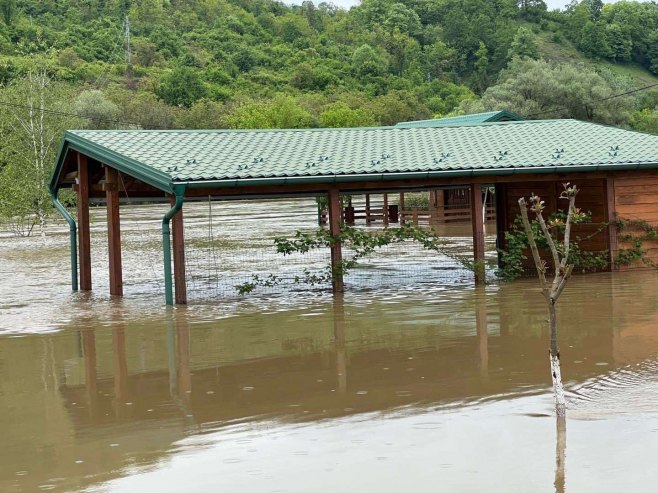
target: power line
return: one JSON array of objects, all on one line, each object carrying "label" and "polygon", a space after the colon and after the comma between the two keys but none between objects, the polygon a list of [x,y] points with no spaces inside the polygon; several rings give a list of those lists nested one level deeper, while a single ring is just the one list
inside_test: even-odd
[{"label": "power line", "polygon": [[[654,87],[658,87],[658,83],[654,83],[646,86],[622,93],[617,94],[595,100],[582,104],[594,104],[605,101],[639,92],[650,89]],[[551,113],[570,108],[566,106],[562,107],[558,107],[547,110],[526,115],[525,118],[528,118],[549,113]]]},{"label": "power line", "polygon": [[[110,119],[97,118],[85,115],[54,110],[44,109],[40,108],[36,111],[48,114],[67,117],[84,119],[101,123],[110,123],[118,125],[140,127],[142,125],[136,122],[132,122]],[[17,109],[30,110],[34,110],[34,108],[29,106],[0,100],[0,105]],[[160,129],[165,130],[169,129],[168,127],[158,126],[153,126],[154,129]]]}]

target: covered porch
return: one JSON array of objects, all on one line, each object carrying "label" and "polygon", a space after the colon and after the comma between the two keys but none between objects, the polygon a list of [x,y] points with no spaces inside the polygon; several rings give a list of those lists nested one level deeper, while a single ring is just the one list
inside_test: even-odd
[{"label": "covered porch", "polygon": [[[109,288],[111,295],[123,296],[120,208],[125,201],[169,202],[171,208],[162,216],[163,278],[166,304],[187,304],[183,208],[186,202],[303,197],[326,197],[329,231],[336,240],[331,247],[331,261],[334,271],[332,291],[341,292],[345,287],[339,266],[343,251],[338,237],[345,217],[340,195],[402,194],[421,190],[430,192],[435,197],[459,189],[468,189],[473,258],[476,262],[484,260],[485,190],[494,189],[497,244],[504,248],[504,235],[518,213],[517,198],[535,193],[546,197],[549,212],[557,210],[560,182],[576,182],[582,191],[576,205],[593,213],[591,223],[578,226],[582,234],[605,225],[605,234],[590,238],[583,246],[590,250],[611,252],[609,268],[613,268],[618,241],[613,222],[619,209],[658,220],[658,137],[571,120],[500,122],[430,128],[398,128],[241,131],[71,131],[66,134],[50,186],[55,205],[71,225],[71,281],[73,290],[92,290],[89,206],[92,201],[105,203],[107,212]],[[77,197],[77,223],[58,200],[59,189],[72,187]],[[656,186],[644,185],[642,202],[633,202],[628,193],[636,179]],[[479,274],[476,283],[485,281]]]}]

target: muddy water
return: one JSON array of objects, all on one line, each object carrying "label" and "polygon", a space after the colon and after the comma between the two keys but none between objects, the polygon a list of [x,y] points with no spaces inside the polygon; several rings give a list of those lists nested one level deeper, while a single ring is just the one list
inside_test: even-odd
[{"label": "muddy water", "polygon": [[[533,279],[475,289],[466,272],[430,281],[407,267],[418,260],[373,262],[364,278],[376,279],[362,290],[356,280],[344,297],[335,299],[323,289],[201,299],[183,308],[164,310],[159,280],[158,207],[132,208],[123,214],[126,297],[122,300],[107,297],[102,220],[94,223],[94,294],[71,294],[68,289],[67,240],[64,229],[56,225],[45,240],[0,239],[0,491],[247,492],[553,491],[654,492],[658,483],[658,325],[658,272],[574,277],[563,296],[560,311],[562,357],[569,402],[563,481],[556,481],[556,427],[551,412],[544,306]],[[237,235],[239,245],[272,264],[267,238],[312,223],[312,210],[302,219],[252,224],[237,219],[231,228],[218,213],[216,224]],[[202,204],[189,209],[190,235],[207,235],[207,217]],[[444,232],[455,248],[469,243],[467,231],[454,227]],[[219,270],[227,277],[249,270],[237,255]],[[199,286],[218,284],[196,264]],[[227,206],[225,220],[242,213]],[[257,213],[273,214],[270,206]]]}]

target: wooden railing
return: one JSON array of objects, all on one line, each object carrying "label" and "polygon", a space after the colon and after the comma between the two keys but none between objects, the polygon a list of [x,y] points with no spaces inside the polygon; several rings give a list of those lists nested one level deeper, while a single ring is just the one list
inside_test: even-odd
[{"label": "wooden railing", "polygon": [[[356,208],[344,207],[342,213],[343,215],[342,220],[347,224],[354,224],[362,221],[368,224],[380,222],[386,224],[390,223],[407,222],[411,223],[415,226],[431,226],[439,224],[458,222],[470,222],[471,214],[470,208],[453,208],[449,207],[436,209],[426,210],[414,209],[398,211],[398,205],[391,205],[388,209],[388,215],[383,207],[366,207]],[[495,207],[489,206],[486,211],[486,219],[491,220],[495,219]],[[325,225],[327,218],[326,213],[323,209],[321,216],[321,223]]]}]

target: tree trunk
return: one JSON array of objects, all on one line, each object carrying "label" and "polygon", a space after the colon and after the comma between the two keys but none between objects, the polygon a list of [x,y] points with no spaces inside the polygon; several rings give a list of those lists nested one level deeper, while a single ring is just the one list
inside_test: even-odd
[{"label": "tree trunk", "polygon": [[556,414],[558,418],[566,416],[566,402],[563,384],[561,377],[559,348],[557,341],[557,316],[556,312],[555,301],[551,299],[549,301],[549,316],[550,338],[550,345],[549,354],[551,374],[553,386],[556,410]]}]

